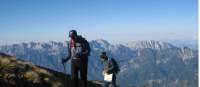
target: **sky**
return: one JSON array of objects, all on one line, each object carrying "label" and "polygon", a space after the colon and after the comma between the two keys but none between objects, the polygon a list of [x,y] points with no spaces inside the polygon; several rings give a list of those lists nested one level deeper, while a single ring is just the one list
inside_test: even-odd
[{"label": "sky", "polygon": [[64,41],[69,40],[68,35],[69,30],[74,29],[82,36],[89,40],[104,39],[112,43],[126,43],[131,41],[144,40],[198,40],[198,0],[0,0],[0,44],[8,44],[25,42],[34,41]]}]

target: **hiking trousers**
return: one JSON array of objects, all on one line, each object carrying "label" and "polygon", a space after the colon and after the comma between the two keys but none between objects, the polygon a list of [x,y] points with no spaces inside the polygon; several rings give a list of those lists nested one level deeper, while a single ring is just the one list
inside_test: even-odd
[{"label": "hiking trousers", "polygon": [[87,76],[88,62],[88,58],[83,58],[81,59],[72,59],[71,64],[71,77],[73,81],[73,83],[75,87],[79,87],[79,85],[78,80],[79,74],[80,72],[81,84],[82,85],[85,87],[87,87]]}]

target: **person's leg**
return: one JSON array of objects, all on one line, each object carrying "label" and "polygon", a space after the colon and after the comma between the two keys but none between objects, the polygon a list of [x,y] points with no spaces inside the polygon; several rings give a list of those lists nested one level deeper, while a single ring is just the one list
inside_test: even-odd
[{"label": "person's leg", "polygon": [[103,83],[103,87],[109,87],[109,82],[104,81]]},{"label": "person's leg", "polygon": [[78,80],[78,68],[76,63],[77,62],[72,60],[71,63],[71,77],[73,81],[73,85],[76,87],[79,87]]},{"label": "person's leg", "polygon": [[113,83],[111,82],[110,81],[108,87],[114,87]]},{"label": "person's leg", "polygon": [[111,87],[116,87],[116,74],[113,74],[112,83],[113,86]]},{"label": "person's leg", "polygon": [[81,61],[82,63],[81,64],[80,73],[81,79],[84,85],[84,87],[87,87],[87,73],[88,61],[85,59]]}]

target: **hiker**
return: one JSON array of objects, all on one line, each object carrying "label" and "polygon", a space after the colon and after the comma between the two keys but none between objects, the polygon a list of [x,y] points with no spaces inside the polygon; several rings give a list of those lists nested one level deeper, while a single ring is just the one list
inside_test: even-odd
[{"label": "hiker", "polygon": [[63,59],[62,60],[63,65],[66,62],[70,59],[71,59],[71,77],[74,83],[73,83],[75,87],[79,87],[78,82],[79,73],[80,71],[81,82],[82,82],[84,87],[87,87],[87,75],[88,61],[88,57],[90,54],[90,48],[89,44],[87,40],[81,36],[77,35],[77,34],[76,30],[71,30],[69,33],[70,41],[68,47],[68,54],[67,58]]},{"label": "hiker", "polygon": [[111,87],[117,87],[116,84],[116,75],[120,70],[118,65],[116,61],[112,58],[108,58],[108,55],[107,57],[106,52],[102,52],[100,56],[101,61],[103,62],[103,67],[104,65],[103,70],[103,72],[102,73],[104,77],[104,82],[103,87],[110,87],[111,84]]}]

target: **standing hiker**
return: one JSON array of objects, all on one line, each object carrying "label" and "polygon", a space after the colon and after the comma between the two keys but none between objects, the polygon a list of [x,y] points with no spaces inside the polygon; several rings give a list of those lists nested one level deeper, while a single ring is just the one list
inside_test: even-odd
[{"label": "standing hiker", "polygon": [[109,86],[113,87],[116,87],[116,75],[120,70],[118,65],[116,61],[112,58],[108,58],[108,55],[107,57],[106,52],[102,52],[100,56],[101,59],[103,63],[104,68],[103,66],[103,72],[102,73],[104,77],[104,82],[103,87],[111,87]]},{"label": "standing hiker", "polygon": [[89,44],[86,39],[81,36],[77,35],[77,34],[76,30],[71,30],[69,33],[70,41],[68,47],[68,57],[62,60],[62,63],[64,63],[68,61],[70,58],[71,60],[71,75],[73,82],[73,83],[75,87],[79,87],[78,79],[79,75],[79,71],[80,72],[80,76],[82,81],[81,82],[83,83],[84,87],[87,87],[87,75],[88,61],[88,57],[90,54],[90,48]]}]

